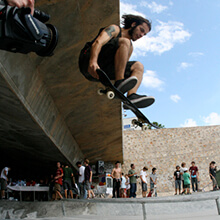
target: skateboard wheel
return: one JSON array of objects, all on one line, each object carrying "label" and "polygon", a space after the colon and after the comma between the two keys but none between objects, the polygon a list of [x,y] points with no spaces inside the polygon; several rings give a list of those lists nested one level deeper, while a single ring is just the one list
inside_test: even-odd
[{"label": "skateboard wheel", "polygon": [[142,127],[142,131],[146,131],[148,128],[148,126],[147,125],[143,125]]},{"label": "skateboard wheel", "polygon": [[104,93],[103,94],[103,89],[101,88],[100,87],[97,91],[97,92],[99,95],[103,95]]},{"label": "skateboard wheel", "polygon": [[137,120],[135,119],[132,120],[132,125],[136,125],[137,124]]},{"label": "skateboard wheel", "polygon": [[108,91],[107,94],[108,99],[113,99],[115,97],[115,93],[112,91]]}]

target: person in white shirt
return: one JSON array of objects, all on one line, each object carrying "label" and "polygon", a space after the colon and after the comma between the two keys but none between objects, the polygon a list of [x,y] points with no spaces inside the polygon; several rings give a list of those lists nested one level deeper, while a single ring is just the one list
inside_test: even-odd
[{"label": "person in white shirt", "polygon": [[7,187],[8,175],[8,173],[11,169],[7,167],[6,167],[2,169],[0,178],[1,188],[1,198],[4,199],[5,199],[5,191]]},{"label": "person in white shirt", "polygon": [[85,171],[85,167],[81,165],[83,164],[80,161],[76,163],[76,164],[79,169],[79,173],[78,171],[79,176],[78,181],[78,185],[80,192],[80,198],[87,199],[87,191],[85,185],[84,178],[85,180],[85,174],[84,176]]},{"label": "person in white shirt", "polygon": [[122,198],[126,198],[126,179],[124,175],[124,173],[122,173],[121,182],[121,188],[120,186],[121,192],[121,196]]},{"label": "person in white shirt", "polygon": [[143,167],[143,171],[142,169],[140,173],[140,177],[142,184],[142,194],[143,198],[146,197],[147,193],[147,173],[145,172],[149,169],[147,167]]}]

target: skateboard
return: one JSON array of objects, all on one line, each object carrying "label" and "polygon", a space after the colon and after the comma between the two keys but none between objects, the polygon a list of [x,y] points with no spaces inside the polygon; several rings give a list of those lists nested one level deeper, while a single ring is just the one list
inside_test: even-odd
[{"label": "skateboard", "polygon": [[99,80],[105,87],[105,89],[101,88],[98,89],[98,94],[101,95],[106,94],[107,98],[109,99],[113,99],[116,97],[120,99],[123,103],[129,109],[135,114],[138,119],[133,119],[131,124],[141,127],[143,131],[146,131],[148,128],[149,127],[145,124],[148,124],[157,129],[160,128],[155,125],[151,123],[145,115],[122,93],[111,83],[111,81],[107,75],[103,70],[99,69],[96,70],[96,71],[99,76]]}]

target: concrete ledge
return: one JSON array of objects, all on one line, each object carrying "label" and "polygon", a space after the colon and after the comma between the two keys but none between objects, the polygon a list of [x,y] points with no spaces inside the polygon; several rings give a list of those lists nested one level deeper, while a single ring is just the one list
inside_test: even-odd
[{"label": "concrete ledge", "polygon": [[81,216],[97,216],[97,218],[101,216],[111,216],[112,219],[115,216],[138,216],[147,219],[147,216],[174,215],[179,214],[181,215],[199,213],[202,211],[215,214],[216,216],[220,214],[219,205],[219,193],[202,193],[197,195],[173,197],[150,198],[140,199],[103,199],[81,200],[71,200],[69,199],[60,201],[48,202],[24,202],[4,201],[0,201],[0,219],[24,219],[28,217],[33,219],[40,218],[57,218]]}]

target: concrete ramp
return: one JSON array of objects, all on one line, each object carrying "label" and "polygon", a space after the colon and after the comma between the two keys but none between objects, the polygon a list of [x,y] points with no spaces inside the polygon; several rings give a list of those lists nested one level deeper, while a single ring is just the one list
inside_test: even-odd
[{"label": "concrete ramp", "polygon": [[108,161],[123,160],[122,149],[122,127],[121,104],[116,100],[110,101],[106,98],[97,95],[97,89],[101,85],[98,83],[93,83],[86,80],[79,71],[78,66],[78,59],[79,53],[85,42],[89,40],[95,36],[100,28],[112,23],[119,24],[119,0],[64,0],[40,0],[35,3],[37,8],[51,15],[50,23],[57,27],[59,34],[59,40],[58,45],[54,52],[54,56],[45,58],[40,57],[32,53],[27,55],[10,53],[5,51],[0,51],[0,144],[2,166],[6,161],[5,156],[11,157],[15,160],[19,157],[24,159],[22,165],[29,157],[30,165],[33,165],[37,163],[44,164],[59,160],[68,162],[74,165],[76,161],[87,157],[93,162],[100,160]]}]

